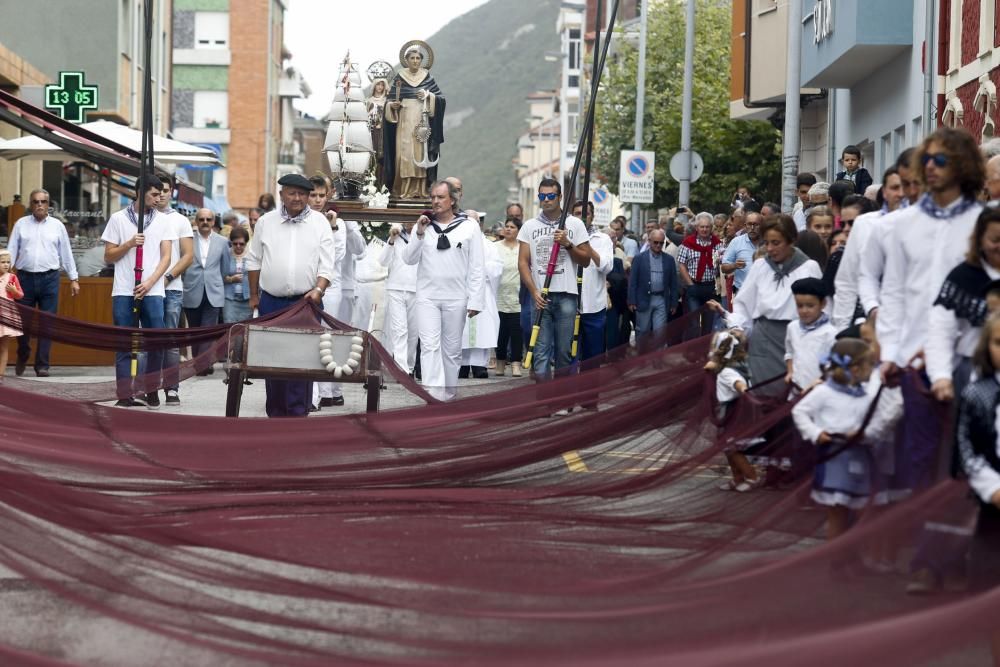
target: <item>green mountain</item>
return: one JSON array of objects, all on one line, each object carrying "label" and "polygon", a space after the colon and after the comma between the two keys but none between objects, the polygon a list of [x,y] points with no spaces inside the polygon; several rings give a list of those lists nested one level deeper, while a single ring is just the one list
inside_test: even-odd
[{"label": "green mountain", "polygon": [[510,186],[515,182],[511,161],[516,155],[516,140],[527,128],[528,107],[525,97],[536,90],[557,87],[559,80],[559,64],[545,61],[544,51],[559,51],[560,41],[556,28],[559,0],[491,0],[485,4],[451,21],[427,40],[435,52],[433,74],[447,101],[445,138],[438,170],[439,177],[456,176],[462,179],[466,205],[488,211],[490,223],[502,218]]}]

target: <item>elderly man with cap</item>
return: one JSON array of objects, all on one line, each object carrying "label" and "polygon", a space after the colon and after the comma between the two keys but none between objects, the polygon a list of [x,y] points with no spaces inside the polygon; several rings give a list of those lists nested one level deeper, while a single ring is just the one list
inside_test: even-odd
[{"label": "elderly man with cap", "polygon": [[[250,306],[263,315],[280,310],[304,298],[321,308],[323,295],[334,274],[334,236],[325,215],[308,207],[308,195],[314,189],[310,180],[299,174],[289,174],[279,179],[281,204],[278,208],[265,214],[258,220],[246,260],[250,291]],[[266,384],[266,410],[269,417],[307,416],[309,409],[312,383],[268,380]]]}]

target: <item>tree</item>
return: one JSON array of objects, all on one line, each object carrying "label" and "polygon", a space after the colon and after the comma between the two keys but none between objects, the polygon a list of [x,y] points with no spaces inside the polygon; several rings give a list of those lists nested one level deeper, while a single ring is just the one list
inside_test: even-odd
[{"label": "tree", "polygon": [[[781,165],[780,133],[766,121],[738,121],[729,119],[729,88],[731,3],[718,0],[697,0],[696,15],[692,118],[692,148],[704,158],[704,174],[692,185],[690,206],[694,210],[727,211],[737,186],[746,185],[760,199],[772,199],[780,193]],[[669,176],[669,158],[680,149],[685,31],[685,3],[672,0],[654,0],[649,8],[646,62],[646,89],[643,142],[645,150],[656,151],[654,207],[676,206],[680,185]],[[609,58],[599,91],[595,148],[595,171],[606,178],[611,190],[617,190],[620,150],[633,148],[636,93],[637,47],[618,36],[619,54],[613,63]]]}]

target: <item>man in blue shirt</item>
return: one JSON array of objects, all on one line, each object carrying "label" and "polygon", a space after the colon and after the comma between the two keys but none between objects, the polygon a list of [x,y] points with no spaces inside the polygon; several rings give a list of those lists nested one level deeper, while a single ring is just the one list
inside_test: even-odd
[{"label": "man in blue shirt", "polygon": [[747,213],[745,220],[745,232],[733,238],[723,255],[721,269],[724,275],[734,274],[733,295],[737,294],[748,274],[760,241],[759,231],[762,218],[761,213]]}]

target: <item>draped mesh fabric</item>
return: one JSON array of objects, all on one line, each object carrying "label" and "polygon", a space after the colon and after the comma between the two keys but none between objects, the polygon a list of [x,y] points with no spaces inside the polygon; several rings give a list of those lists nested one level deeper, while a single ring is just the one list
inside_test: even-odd
[{"label": "draped mesh fabric", "polygon": [[[844,538],[823,542],[824,512],[807,499],[814,453],[789,426],[789,403],[749,394],[724,424],[713,415],[712,380],[703,369],[709,340],[685,340],[692,323],[684,317],[632,348],[615,350],[576,374],[438,404],[422,392],[426,405],[371,414],[292,420],[230,419],[123,410],[93,404],[114,397],[114,383],[63,384],[7,380],[0,390],[0,565],[5,568],[0,650],[7,664],[243,664],[722,665],[965,664],[950,659],[987,660],[1000,594],[989,588],[922,598],[907,597],[901,575],[864,573],[849,565],[869,551],[890,547],[902,566],[912,557],[926,520],[957,524],[975,509],[962,482],[947,481],[896,505],[865,511]],[[211,341],[216,348],[182,366],[182,379],[211,363],[227,345],[228,327],[162,332],[98,326],[23,310],[0,300],[0,320],[56,340],[104,350],[147,349]],[[728,475],[721,452],[727,442],[763,436],[762,454],[795,462],[750,494],[718,490]],[[317,313],[304,303],[259,322],[314,328]],[[597,402],[598,408],[552,417],[558,409]],[[398,371],[396,380],[416,393],[423,391]],[[373,352],[391,369],[391,357],[377,344]],[[143,378],[147,390],[162,385],[161,378]]]}]

